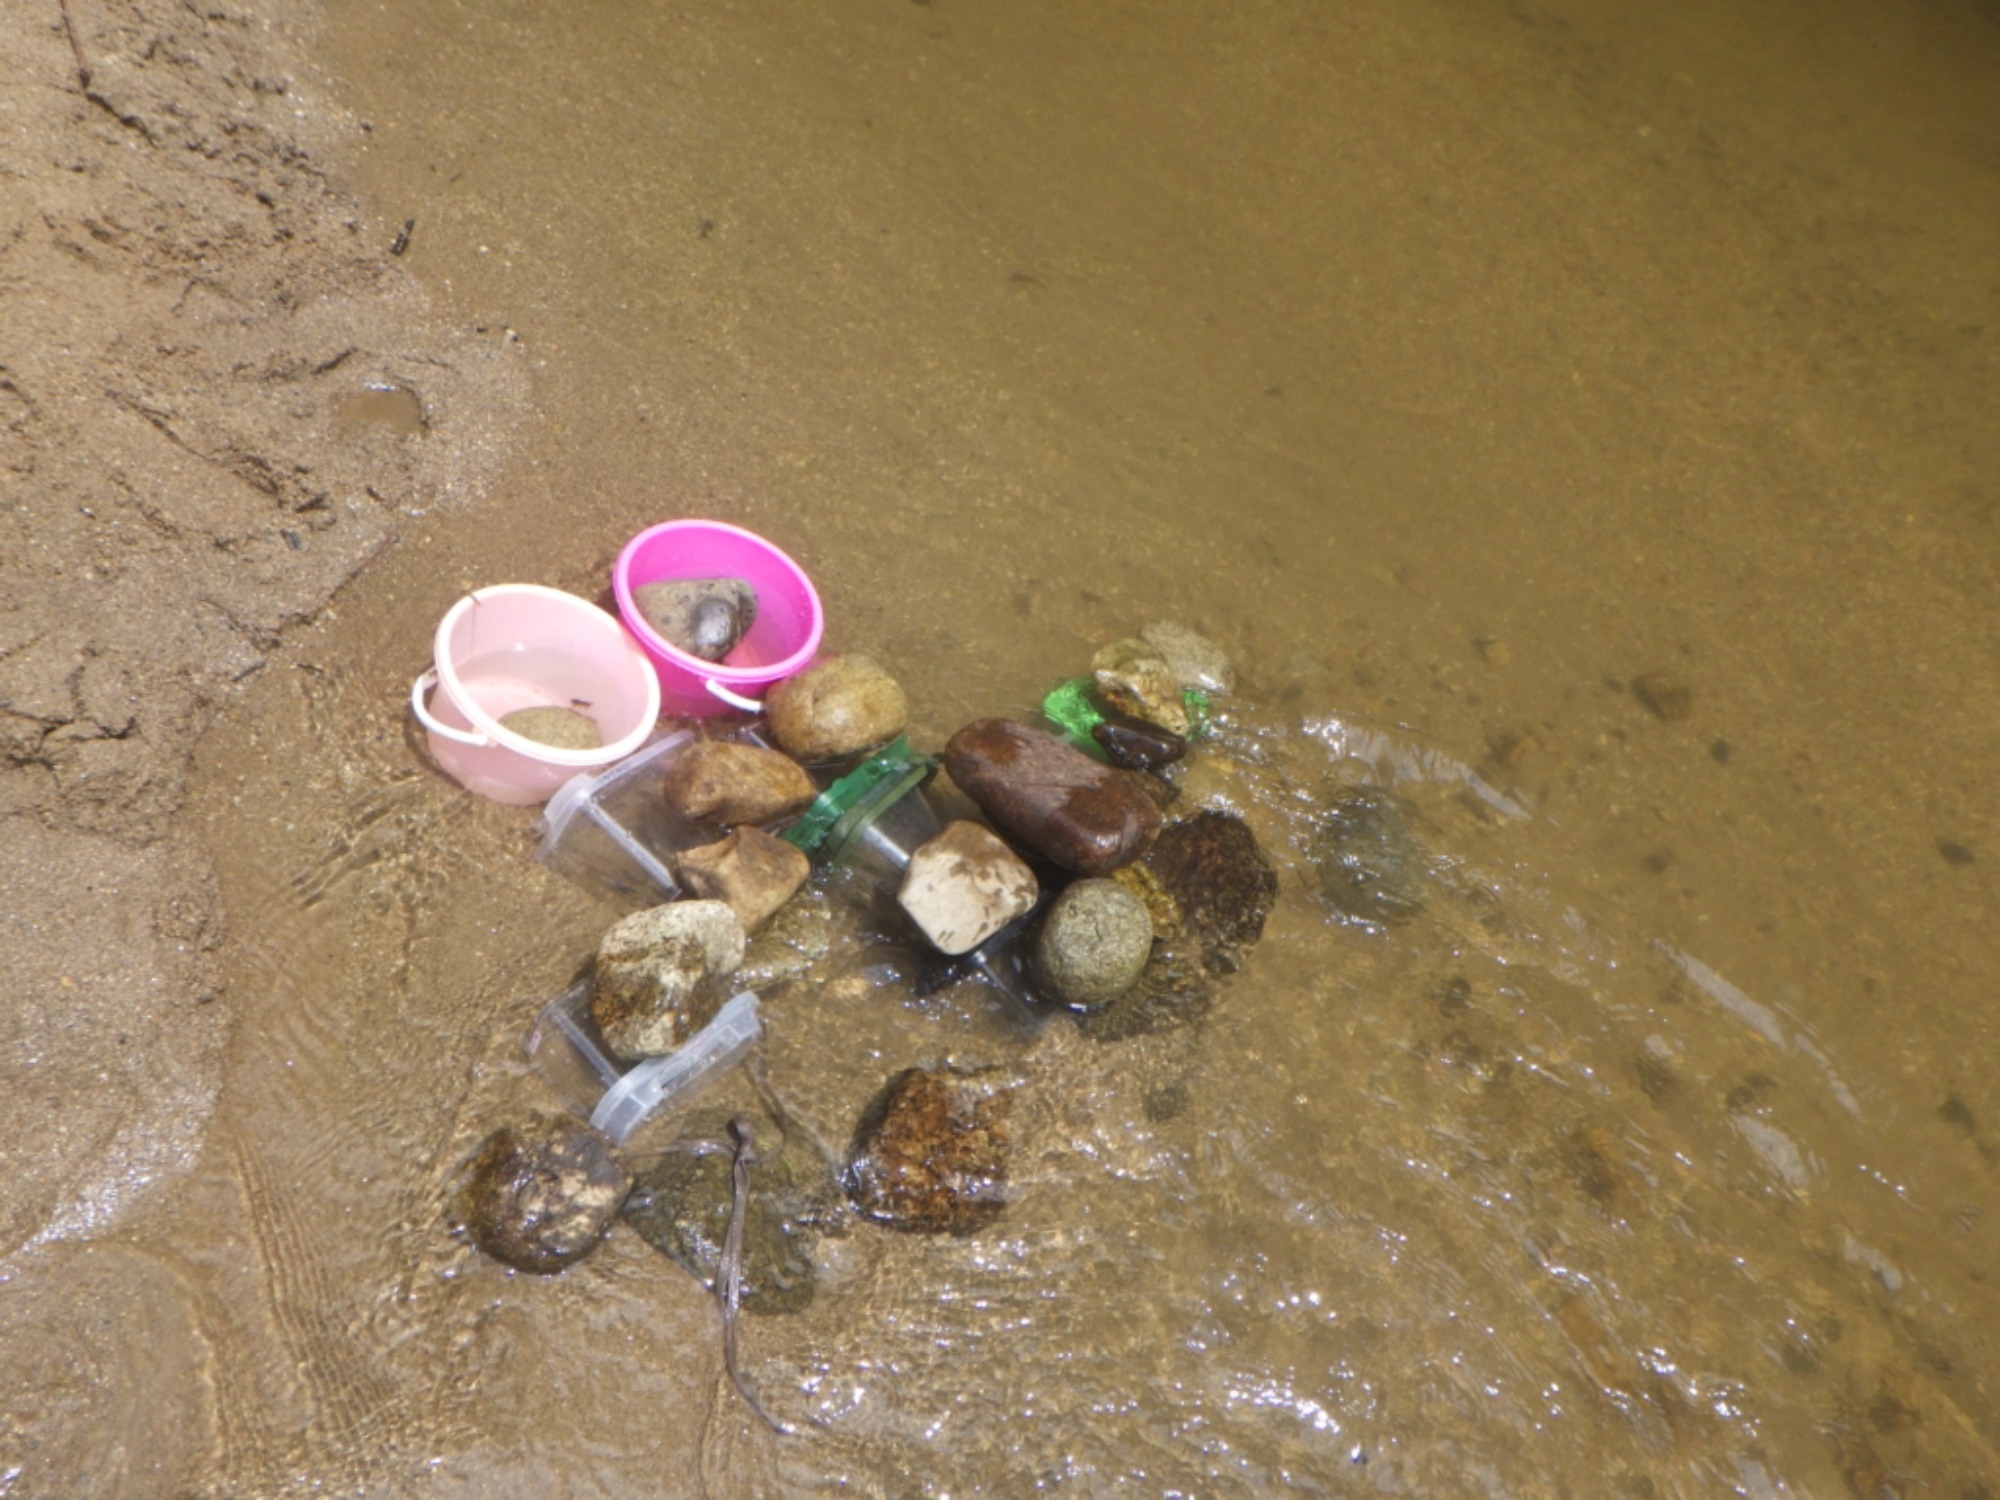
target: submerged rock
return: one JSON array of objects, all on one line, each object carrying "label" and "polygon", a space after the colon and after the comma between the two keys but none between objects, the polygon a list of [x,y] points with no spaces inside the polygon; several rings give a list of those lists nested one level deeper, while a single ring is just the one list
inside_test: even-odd
[{"label": "submerged rock", "polygon": [[739,826],[719,842],[683,852],[677,861],[680,876],[695,897],[723,901],[733,910],[746,933],[753,932],[798,891],[810,873],[810,859],[796,847],[753,826]]},{"label": "submerged rock", "polygon": [[1402,799],[1382,789],[1365,788],[1344,794],[1329,806],[1310,847],[1325,898],[1340,915],[1381,926],[1403,921],[1423,910],[1427,898],[1424,850],[1410,827],[1411,813]]},{"label": "submerged rock", "polygon": [[1636,677],[1632,683],[1632,693],[1642,705],[1663,720],[1672,722],[1685,721],[1692,714],[1693,694],[1691,687],[1681,678],[1669,672],[1649,672]]},{"label": "submerged rock", "polygon": [[1091,1009],[1116,999],[1138,981],[1153,950],[1153,922],[1142,899],[1112,879],[1096,878],[1075,881],[1056,898],[1036,933],[1033,949],[1034,971],[1042,989],[1052,998],[1078,1009]]},{"label": "submerged rock", "polygon": [[770,728],[784,750],[810,765],[841,760],[886,743],[900,733],[907,722],[908,704],[902,688],[881,666],[865,655],[854,654],[820,659],[804,671],[773,686],[764,699]]},{"label": "submerged rock", "polygon": [[1207,1016],[1216,1002],[1215,982],[1196,954],[1170,945],[1157,949],[1135,984],[1113,1001],[1077,1016],[1080,1031],[1094,1040],[1108,1042],[1180,1029],[1196,1024]]},{"label": "submerged rock", "polygon": [[472,1242],[488,1255],[518,1269],[543,1274],[560,1270],[583,1257],[601,1240],[631,1188],[631,1176],[614,1156],[608,1139],[581,1122],[536,1114],[523,1124],[503,1126],[487,1137],[469,1167],[469,1180],[460,1197],[459,1211]]},{"label": "submerged rock", "polygon": [[1212,641],[1183,625],[1162,621],[1147,625],[1139,634],[1165,658],[1182,687],[1213,694],[1229,693],[1234,688],[1234,667],[1228,655]]},{"label": "submerged rock", "polygon": [[603,743],[600,728],[594,719],[579,711],[566,707],[538,706],[516,710],[499,718],[501,727],[530,740],[555,748],[578,750],[600,749]]},{"label": "submerged rock", "polygon": [[[685,1140],[661,1153],[639,1169],[623,1211],[624,1220],[644,1239],[713,1290],[720,1275],[733,1200],[733,1152],[725,1148],[727,1122],[704,1117],[691,1122],[687,1135],[704,1140]],[[808,1168],[793,1149],[755,1159],[743,1225],[741,1304],[746,1311],[762,1314],[796,1312],[808,1307],[815,1293],[814,1245],[837,1192],[829,1174],[817,1162]],[[758,1139],[777,1139],[777,1131],[759,1129]]]},{"label": "submerged rock", "polygon": [[975,721],[958,730],[946,747],[946,766],[952,781],[982,808],[1004,835],[1066,869],[1085,875],[1104,875],[1141,854],[1158,834],[1161,820],[1157,806],[1127,778],[1049,734],[1006,720],[994,718]]},{"label": "submerged rock", "polygon": [[1102,721],[1092,727],[1092,737],[1105,752],[1113,765],[1128,771],[1151,772],[1181,759],[1187,753],[1188,741],[1181,736],[1153,726],[1141,726]]},{"label": "submerged rock", "polygon": [[1179,681],[1163,655],[1142,640],[1124,639],[1106,644],[1093,658],[1092,673],[1102,698],[1120,712],[1179,736],[1186,736],[1190,727]]},{"label": "submerged rock", "polygon": [[802,890],[770,917],[748,944],[743,961],[733,975],[734,986],[763,993],[804,975],[832,951],[834,927],[831,907],[824,892],[809,887]]},{"label": "submerged rock", "polygon": [[718,981],[736,971],[745,953],[745,932],[733,910],[721,901],[683,900],[630,915],[614,925],[601,941],[595,968],[591,1013],[609,1048],[627,1062],[671,1052],[711,1018],[724,998]]},{"label": "submerged rock", "polygon": [[942,953],[956,955],[966,953],[1033,908],[1040,891],[1032,870],[995,834],[974,822],[953,821],[912,853],[897,900],[932,944]]},{"label": "submerged rock", "polygon": [[1247,824],[1240,818],[1222,810],[1206,810],[1167,826],[1140,862],[1170,897],[1181,928],[1200,946],[1205,961],[1219,972],[1232,972],[1241,965],[1243,953],[1260,939],[1265,921],[1279,890],[1276,872]]},{"label": "submerged rock", "polygon": [[788,820],[804,810],[815,798],[818,790],[803,768],[783,753],[758,746],[722,741],[701,741],[687,747],[674,761],[662,782],[662,796],[672,812],[689,821],[757,825]]},{"label": "submerged rock", "polygon": [[646,622],[661,636],[682,651],[708,662],[720,662],[752,627],[757,615],[757,597],[751,584],[732,576],[694,579],[663,580],[636,586],[632,591],[633,602]]},{"label": "submerged rock", "polygon": [[887,1227],[914,1232],[968,1234],[992,1221],[1003,1211],[1010,1143],[1007,1121],[1012,1102],[1012,1088],[998,1082],[998,1070],[912,1069],[891,1078],[858,1123],[843,1186],[859,1213]]}]

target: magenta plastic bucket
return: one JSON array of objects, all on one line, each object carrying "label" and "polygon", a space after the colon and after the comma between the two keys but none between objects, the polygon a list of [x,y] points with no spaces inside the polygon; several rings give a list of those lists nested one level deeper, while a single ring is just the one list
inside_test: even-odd
[{"label": "magenta plastic bucket", "polygon": [[[410,708],[428,732],[428,746],[441,768],[471,791],[506,804],[528,805],[545,801],[572,776],[619,761],[640,748],[656,725],[660,710],[660,688],[651,663],[619,621],[593,603],[555,589],[519,583],[476,590],[457,601],[436,628],[433,666],[413,683]],[[532,707],[567,707],[595,719],[603,744],[597,749],[563,749],[533,740],[501,726],[500,719],[517,710]]]},{"label": "magenta plastic bucket", "polygon": [[[635,536],[622,551],[613,569],[613,589],[621,616],[657,671],[663,712],[673,716],[708,717],[733,709],[760,712],[763,691],[802,670],[813,661],[822,637],[824,621],[819,597],[806,573],[783,551],[752,532],[722,522],[688,519],[659,524]],[[757,610],[753,626],[721,662],[711,663],[679,649],[655,631],[634,604],[633,590],[652,582],[728,576],[745,580],[757,594]]]}]

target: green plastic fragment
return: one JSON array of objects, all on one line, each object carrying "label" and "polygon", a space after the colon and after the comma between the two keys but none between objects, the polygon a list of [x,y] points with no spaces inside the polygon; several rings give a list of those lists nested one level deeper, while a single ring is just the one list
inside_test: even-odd
[{"label": "green plastic fragment", "polygon": [[913,754],[905,736],[901,736],[826,788],[797,820],[779,835],[807,855],[817,852],[842,818],[885,782],[918,772],[928,773],[932,763],[931,757]]}]

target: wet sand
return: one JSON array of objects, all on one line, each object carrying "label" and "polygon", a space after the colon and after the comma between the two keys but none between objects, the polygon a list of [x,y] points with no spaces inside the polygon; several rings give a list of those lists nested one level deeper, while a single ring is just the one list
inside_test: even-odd
[{"label": "wet sand", "polygon": [[[58,21],[9,11],[3,50],[39,81],[6,104],[41,155],[15,156],[5,372],[11,614],[0,653],[11,1096],[0,1331],[10,1352],[0,1492],[875,1493],[1172,1487],[1204,1492],[1977,1494],[1995,1471],[1993,807],[2000,194],[1990,6],[1688,7],[1661,19],[1590,6],[1183,9],[1170,17],[937,4],[829,16],[769,8],[619,16],[333,6],[334,93],[293,50],[298,19],[73,8],[90,87]],[[436,617],[466,586],[518,576],[593,593],[626,534],[673,513],[716,513],[771,534],[809,566],[828,600],[833,641],[893,665],[931,745],[975,713],[1021,712],[1103,640],[1171,614],[1229,645],[1246,682],[1205,793],[1243,806],[1284,867],[1280,912],[1208,1030],[1125,1050],[1017,1028],[974,994],[927,1004],[837,978],[773,1005],[771,1073],[835,1140],[887,1071],[949,1053],[1025,1070],[1021,1194],[996,1232],[959,1243],[844,1241],[811,1314],[747,1325],[752,1378],[807,1439],[775,1444],[719,1391],[712,1307],[691,1280],[628,1235],[562,1279],[511,1278],[449,1240],[442,1209],[455,1166],[496,1117],[545,1098],[519,1051],[528,1016],[590,950],[608,907],[529,864],[530,818],[468,800],[425,767],[399,707]],[[1387,735],[1441,864],[1425,921],[1389,939],[1329,924],[1303,857],[1308,811],[1367,732]],[[377,384],[418,390],[429,425],[412,433],[344,404]],[[1465,765],[1531,816],[1494,820],[1421,765]],[[1685,717],[1663,718],[1633,691],[1652,672],[1691,689]]]}]

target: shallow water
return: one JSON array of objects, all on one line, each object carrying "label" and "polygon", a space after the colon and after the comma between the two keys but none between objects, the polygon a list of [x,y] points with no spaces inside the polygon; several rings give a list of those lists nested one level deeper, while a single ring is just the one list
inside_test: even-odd
[{"label": "shallow water", "polygon": [[[1576,5],[1184,6],[1169,14],[1041,6],[479,7],[334,4],[337,55],[374,142],[365,185],[420,276],[535,355],[541,413],[502,492],[475,514],[409,516],[402,545],[302,636],[204,751],[202,805],[229,901],[236,1039],[201,1171],[167,1206],[57,1272],[138,1299],[158,1337],[104,1356],[105,1380],[221,1487],[501,1493],[1220,1493],[1992,1495],[2000,1465],[1991,867],[2000,852],[1986,779],[2000,744],[1994,537],[2000,383],[2000,23],[1985,5],[1681,6],[1670,19]],[[565,985],[615,908],[531,865],[532,816],[471,801],[422,765],[400,704],[438,615],[469,585],[524,577],[594,594],[625,535],[686,512],[739,520],[800,557],[827,598],[832,646],[874,652],[909,685],[924,745],[979,713],[1022,712],[1103,641],[1160,616],[1184,618],[1233,650],[1243,688],[1187,794],[1243,810],[1283,873],[1267,936],[1203,1028],[1115,1044],[1021,1022],[974,988],[923,1001],[855,974],[853,947],[769,1008],[772,1083],[831,1141],[889,1072],[946,1056],[1019,1072],[1015,1198],[996,1228],[944,1242],[860,1230],[828,1245],[822,1292],[803,1315],[745,1322],[745,1370],[796,1437],[774,1439],[727,1392],[712,1302],[629,1232],[559,1279],[509,1277],[443,1232],[450,1178],[474,1142],[506,1112],[550,1101],[520,1049],[536,1005]],[[1399,784],[1432,855],[1426,912],[1382,933],[1332,922],[1304,859],[1314,807],[1355,778]],[[1692,688],[1685,719],[1651,713],[1631,685],[1657,671]]]}]

